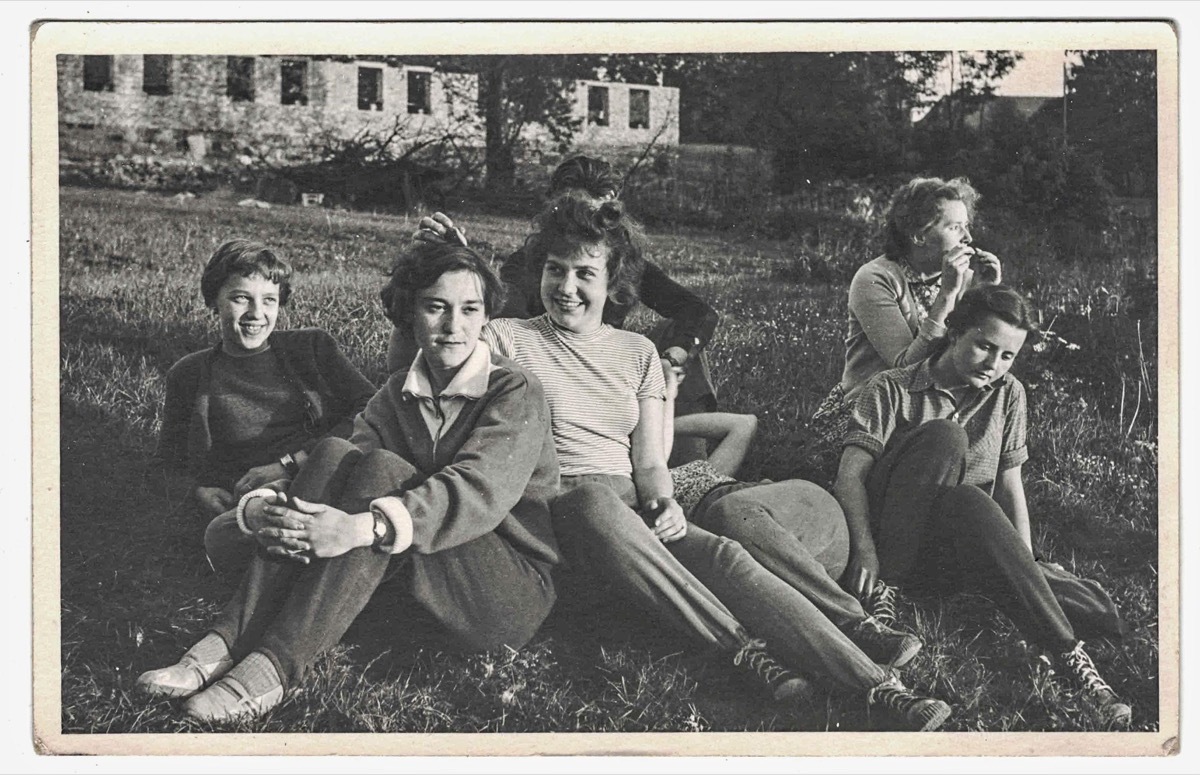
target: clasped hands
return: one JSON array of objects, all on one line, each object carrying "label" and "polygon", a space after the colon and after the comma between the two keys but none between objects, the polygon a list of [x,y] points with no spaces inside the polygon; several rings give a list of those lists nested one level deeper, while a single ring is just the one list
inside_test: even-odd
[{"label": "clasped hands", "polygon": [[[312,557],[332,557],[339,556],[357,547],[370,544],[370,513],[350,514],[325,504],[309,502],[277,491],[269,500],[265,497],[251,499],[245,508],[245,519],[257,542],[270,554],[308,564]],[[366,532],[366,543],[362,541],[364,525]]]}]

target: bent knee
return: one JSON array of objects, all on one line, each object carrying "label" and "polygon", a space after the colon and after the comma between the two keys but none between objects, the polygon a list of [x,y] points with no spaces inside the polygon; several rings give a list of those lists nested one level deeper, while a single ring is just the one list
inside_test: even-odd
[{"label": "bent knee", "polygon": [[357,452],[357,448],[347,440],[339,437],[328,437],[319,441],[313,448],[306,460],[305,465],[315,465],[317,460],[327,462],[340,460],[352,452]]},{"label": "bent knee", "polygon": [[996,511],[1003,517],[1003,511],[994,499],[977,486],[964,484],[953,487],[942,496],[942,510],[952,516],[961,515],[981,514]]},{"label": "bent knee", "polygon": [[945,419],[940,419],[923,423],[916,431],[920,443],[944,455],[965,456],[968,446],[968,437],[964,427],[951,420]]}]

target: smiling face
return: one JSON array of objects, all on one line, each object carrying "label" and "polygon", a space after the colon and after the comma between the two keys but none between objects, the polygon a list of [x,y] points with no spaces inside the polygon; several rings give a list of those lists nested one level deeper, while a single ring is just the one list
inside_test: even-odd
[{"label": "smiling face", "polygon": [[600,328],[608,292],[609,278],[607,269],[608,249],[604,244],[583,245],[571,256],[550,254],[543,267],[540,287],[542,301],[552,321],[559,327],[575,333],[589,333]]},{"label": "smiling face", "polygon": [[967,384],[979,389],[998,380],[1008,372],[1027,337],[1026,331],[993,315],[987,315],[980,324],[959,333],[952,333],[950,344],[944,356],[958,384]]},{"label": "smiling face", "polygon": [[258,274],[247,276],[231,275],[218,292],[215,307],[218,317],[223,345],[226,351],[236,355],[243,355],[258,352],[266,347],[268,338],[275,328],[280,305],[280,288],[278,284]]},{"label": "smiling face", "polygon": [[912,250],[912,258],[914,266],[931,271],[940,267],[943,256],[963,245],[969,245],[972,241],[969,227],[970,217],[966,206],[961,200],[944,200],[939,201],[938,216],[932,224],[917,236],[917,241]]},{"label": "smiling face", "polygon": [[442,274],[434,284],[417,292],[412,315],[412,328],[426,364],[439,390],[445,387],[473,352],[479,340],[482,327],[487,321],[483,284],[478,275],[469,270],[459,269]]}]

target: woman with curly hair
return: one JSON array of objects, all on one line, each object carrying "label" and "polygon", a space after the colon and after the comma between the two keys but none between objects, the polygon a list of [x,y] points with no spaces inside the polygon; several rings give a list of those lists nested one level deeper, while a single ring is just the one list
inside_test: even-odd
[{"label": "woman with curly hair", "polygon": [[[777,698],[807,694],[806,682],[797,671],[814,674],[867,698],[870,707],[894,714],[907,729],[938,728],[951,712],[946,703],[910,693],[891,669],[876,663],[799,592],[759,564],[740,544],[689,524],[674,494],[663,445],[664,375],[656,350],[646,337],[610,326],[612,309],[634,301],[641,268],[641,229],[624,214],[620,204],[573,193],[558,198],[540,216],[524,248],[532,266],[540,269],[540,293],[547,313],[532,319],[493,320],[484,330],[485,341],[535,374],[545,387],[563,482],[553,508],[555,529],[567,560],[665,623],[730,654],[764,679]],[[895,654],[877,654],[879,661],[892,662]],[[903,636],[889,646],[901,648]]]}]

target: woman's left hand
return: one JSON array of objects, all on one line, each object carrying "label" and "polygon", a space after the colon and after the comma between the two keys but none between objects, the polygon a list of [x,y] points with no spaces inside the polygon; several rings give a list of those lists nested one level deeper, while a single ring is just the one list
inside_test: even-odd
[{"label": "woman's left hand", "polygon": [[971,260],[971,267],[974,273],[971,282],[971,287],[977,287],[983,285],[999,284],[1002,280],[1001,264],[997,256],[993,254],[976,248]]},{"label": "woman's left hand", "polygon": [[239,479],[235,486],[234,497],[239,499],[246,493],[264,486],[268,483],[283,480],[290,480],[282,463],[275,462],[251,468]]},{"label": "woman's left hand", "polygon": [[647,512],[651,514],[657,514],[652,530],[658,539],[664,543],[669,543],[681,539],[686,535],[687,523],[683,510],[673,497],[661,497],[649,501],[646,505]]},{"label": "woman's left hand", "polygon": [[355,548],[371,545],[372,536],[369,523],[365,525],[365,534],[360,519],[363,515],[352,515],[326,504],[312,503],[296,498],[290,498],[290,507],[279,505],[266,506],[266,512],[277,517],[294,520],[302,526],[294,537],[307,543],[310,548],[309,552],[312,556],[325,558],[339,556]]}]

